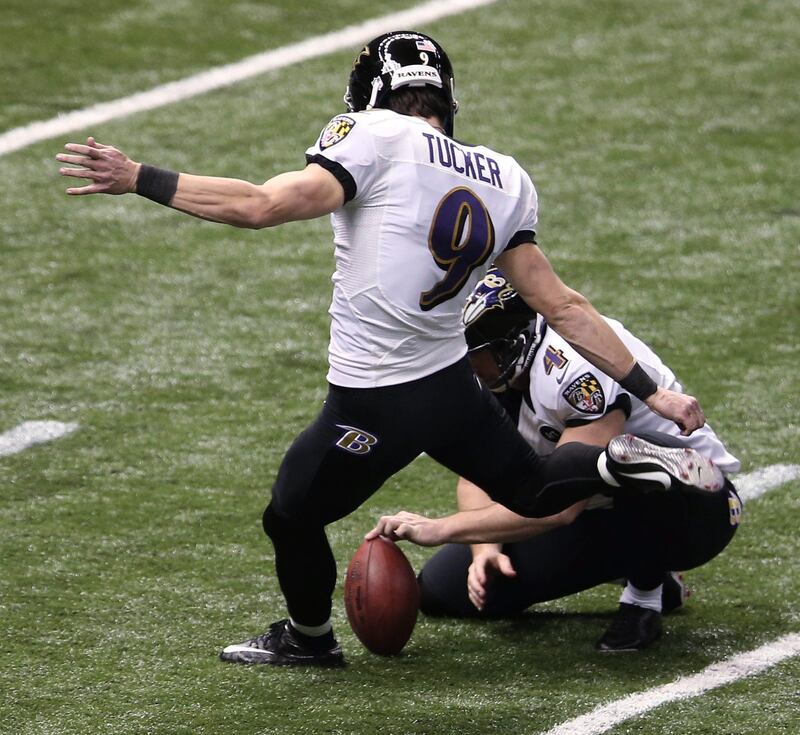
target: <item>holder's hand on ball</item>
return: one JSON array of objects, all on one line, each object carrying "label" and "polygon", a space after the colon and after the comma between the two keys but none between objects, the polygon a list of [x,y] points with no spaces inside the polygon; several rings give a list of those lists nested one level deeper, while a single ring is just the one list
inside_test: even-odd
[{"label": "holder's hand on ball", "polygon": [[368,540],[381,535],[394,540],[403,539],[421,546],[438,546],[447,540],[443,526],[443,519],[430,519],[424,516],[404,511],[400,511],[394,515],[382,516],[375,527],[364,538]]}]

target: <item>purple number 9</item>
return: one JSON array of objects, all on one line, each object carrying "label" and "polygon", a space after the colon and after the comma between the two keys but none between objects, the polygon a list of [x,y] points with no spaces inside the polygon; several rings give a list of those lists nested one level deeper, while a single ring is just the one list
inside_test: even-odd
[{"label": "purple number 9", "polygon": [[428,246],[438,267],[446,273],[430,290],[421,293],[419,302],[422,310],[427,311],[455,296],[461,289],[474,269],[483,264],[493,251],[495,239],[494,227],[488,211],[482,201],[469,189],[461,187],[452,190],[441,200],[434,215],[428,238]]}]

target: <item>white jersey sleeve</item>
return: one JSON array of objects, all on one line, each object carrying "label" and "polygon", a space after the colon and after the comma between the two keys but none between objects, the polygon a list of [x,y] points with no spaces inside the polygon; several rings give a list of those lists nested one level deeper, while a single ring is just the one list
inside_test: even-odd
[{"label": "white jersey sleeve", "polygon": [[522,216],[522,220],[519,225],[519,229],[507,245],[507,248],[513,247],[518,244],[524,242],[536,242],[536,234],[538,223],[538,194],[528,174],[524,169],[520,169],[520,173],[524,183],[523,190],[524,194],[520,202],[520,208]]},{"label": "white jersey sleeve", "polygon": [[359,125],[355,116],[342,114],[332,118],[322,131],[316,143],[305,152],[307,162],[321,165],[335,175],[345,189],[345,200],[349,201],[370,190],[378,173],[377,156],[374,138],[365,124]]}]

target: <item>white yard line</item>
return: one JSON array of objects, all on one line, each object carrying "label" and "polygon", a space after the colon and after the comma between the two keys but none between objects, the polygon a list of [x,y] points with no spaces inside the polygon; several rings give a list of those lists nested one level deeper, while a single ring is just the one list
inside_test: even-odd
[{"label": "white yard line", "polygon": [[645,713],[665,703],[696,697],[710,690],[759,673],[787,659],[800,654],[800,633],[792,633],[751,651],[739,654],[720,662],[713,664],[697,674],[680,678],[674,682],[623,698],[599,707],[587,714],[565,722],[548,731],[543,735],[600,735],[620,723]]},{"label": "white yard line", "polygon": [[731,478],[741,498],[744,502],[755,500],[767,492],[777,487],[800,477],[800,465],[790,464],[778,464]]},{"label": "white yard line", "polygon": [[26,147],[32,144],[143,111],[157,108],[234,84],[258,75],[342,50],[351,49],[355,58],[359,45],[384,32],[404,28],[411,28],[497,2],[497,0],[432,0],[411,9],[390,14],[249,57],[237,62],[213,68],[197,74],[113,101],[100,103],[84,109],[61,114],[51,120],[35,122],[0,134],[0,156]]},{"label": "white yard line", "polygon": [[0,434],[0,457],[16,454],[34,445],[51,441],[64,436],[78,429],[78,423],[64,423],[57,421],[27,421],[10,430]]},{"label": "white yard line", "polygon": [[800,633],[791,633],[755,649],[742,653],[710,666],[694,676],[684,676],[669,684],[625,697],[601,706],[589,713],[562,723],[543,735],[600,735],[620,723],[643,714],[663,704],[681,699],[688,699],[762,671],[800,653]]}]

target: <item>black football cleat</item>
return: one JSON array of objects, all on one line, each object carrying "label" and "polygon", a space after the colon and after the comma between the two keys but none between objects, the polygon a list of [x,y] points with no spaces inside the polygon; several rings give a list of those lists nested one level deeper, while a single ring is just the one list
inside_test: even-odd
[{"label": "black football cleat", "polygon": [[724,476],[714,462],[688,447],[662,446],[630,434],[613,437],[606,448],[607,468],[620,483],[627,487],[632,485],[644,490],[663,490],[678,489],[699,492],[715,492],[722,488],[725,482]]},{"label": "black football cleat", "polygon": [[626,603],[620,603],[618,611],[615,615],[610,626],[596,644],[595,648],[602,652],[629,652],[644,649],[660,638],[663,631],[661,614],[653,610]]},{"label": "black football cleat", "polygon": [[302,643],[294,634],[288,620],[281,620],[272,624],[267,632],[245,642],[228,646],[220,653],[220,658],[224,661],[243,664],[263,664],[281,666],[307,666],[338,667],[346,665],[341,647],[335,639],[329,648],[318,649]]}]

